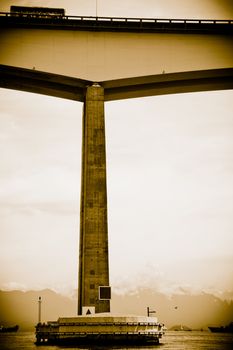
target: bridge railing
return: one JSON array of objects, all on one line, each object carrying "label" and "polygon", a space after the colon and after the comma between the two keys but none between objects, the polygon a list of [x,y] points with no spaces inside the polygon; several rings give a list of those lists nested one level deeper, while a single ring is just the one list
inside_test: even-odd
[{"label": "bridge railing", "polygon": [[134,17],[130,18],[118,17],[110,17],[102,16],[98,17],[92,16],[74,16],[66,15],[62,16],[58,15],[42,14],[18,13],[0,12],[0,16],[10,17],[43,18],[55,18],[63,20],[87,21],[97,21],[120,22],[126,22],[124,23],[131,22],[143,23],[168,24],[212,24],[233,24],[233,20],[229,20],[197,19],[188,19],[178,18],[174,19],[154,18],[140,18]]},{"label": "bridge railing", "polygon": [[134,32],[161,33],[195,33],[222,34],[233,35],[233,20],[200,19],[181,19],[177,18],[173,19],[155,18],[134,18],[112,17],[100,16],[102,17],[88,16],[70,16],[57,14],[31,13],[18,13],[0,12],[0,16],[1,26],[34,27],[61,29],[96,31]]}]

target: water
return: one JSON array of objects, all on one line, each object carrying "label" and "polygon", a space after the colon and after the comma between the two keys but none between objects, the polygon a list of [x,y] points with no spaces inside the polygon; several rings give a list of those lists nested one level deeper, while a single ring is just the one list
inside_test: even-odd
[{"label": "water", "polygon": [[[198,332],[194,331],[190,332],[175,332],[167,331],[165,336],[160,340],[160,344],[158,345],[147,347],[114,347],[114,349],[130,349],[137,350],[135,349],[145,350],[149,349],[164,350],[233,350],[233,334],[221,334],[206,332]],[[63,346],[36,346],[34,343],[35,337],[33,332],[17,332],[19,333],[5,334],[0,334],[0,350],[59,350],[68,349]],[[85,348],[81,347],[69,347],[70,350],[76,349],[81,350]],[[100,350],[101,347],[91,347],[87,349],[96,349]],[[113,347],[109,347],[108,349],[113,349]]]}]

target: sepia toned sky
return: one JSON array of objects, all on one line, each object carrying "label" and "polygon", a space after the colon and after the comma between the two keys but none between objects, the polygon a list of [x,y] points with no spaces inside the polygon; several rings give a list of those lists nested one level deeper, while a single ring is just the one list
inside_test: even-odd
[{"label": "sepia toned sky", "polygon": [[[216,91],[211,92],[170,95],[105,103],[106,118],[109,235],[110,265],[110,281],[115,291],[122,292],[135,288],[147,286],[168,293],[185,290],[192,292],[203,290],[221,294],[233,289],[233,134],[233,91]],[[0,261],[1,266],[0,289],[30,289],[51,288],[64,293],[69,293],[77,287],[77,278],[81,157],[81,127],[82,103],[22,92],[0,89],[0,154],[1,164],[0,181],[0,228],[1,232]],[[198,0],[194,1],[171,0],[117,1],[97,0],[97,12],[99,16],[214,18],[233,18],[233,1]],[[56,1],[6,1],[0,1],[0,11],[7,11],[12,4],[65,7],[67,14],[80,15],[96,15],[96,0]]]}]

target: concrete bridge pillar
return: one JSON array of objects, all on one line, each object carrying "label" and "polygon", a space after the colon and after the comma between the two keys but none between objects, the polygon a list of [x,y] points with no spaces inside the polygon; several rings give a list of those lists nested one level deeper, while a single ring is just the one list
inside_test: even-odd
[{"label": "concrete bridge pillar", "polygon": [[[108,250],[107,204],[106,167],[105,134],[104,109],[104,89],[96,83],[91,86],[87,87],[83,111],[82,172],[81,197],[80,222],[79,270],[78,313],[80,315],[95,311],[97,313],[110,311],[110,296],[109,277]],[[101,288],[105,286],[109,288]]]}]

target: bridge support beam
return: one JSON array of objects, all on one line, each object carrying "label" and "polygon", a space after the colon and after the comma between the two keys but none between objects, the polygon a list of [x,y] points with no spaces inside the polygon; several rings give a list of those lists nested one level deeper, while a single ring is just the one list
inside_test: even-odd
[{"label": "bridge support beam", "polygon": [[80,236],[79,259],[79,269],[78,314],[80,315],[95,311],[97,313],[110,311],[110,304],[109,295],[100,298],[100,290],[105,291],[109,294],[110,288],[99,288],[102,286],[109,286],[108,244],[107,211],[106,161],[105,139],[104,104],[104,90],[98,83],[91,86],[87,87],[83,111],[83,124],[82,165],[81,202],[80,215]]}]

